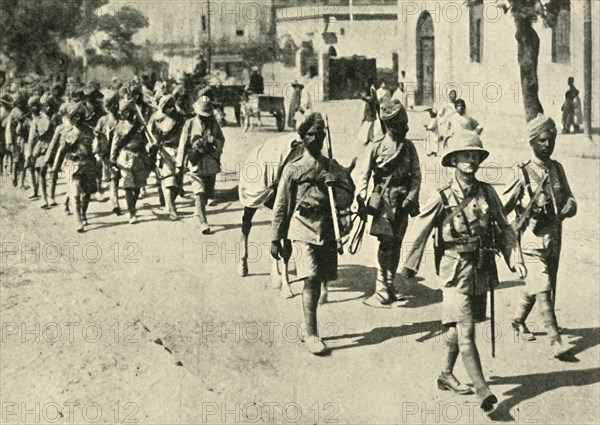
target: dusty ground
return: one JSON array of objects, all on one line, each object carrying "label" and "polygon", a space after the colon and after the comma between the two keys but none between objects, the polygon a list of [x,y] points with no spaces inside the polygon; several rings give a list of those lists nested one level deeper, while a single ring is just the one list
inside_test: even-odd
[{"label": "dusty ground", "polygon": [[[331,285],[330,303],[319,309],[320,328],[333,350],[329,357],[312,357],[297,339],[301,318],[301,297],[283,301],[271,287],[268,248],[269,213],[262,211],[255,218],[249,277],[238,278],[241,207],[236,198],[235,173],[251,148],[275,133],[273,123],[266,120],[264,131],[242,134],[238,128],[227,127],[223,177],[218,183],[220,204],[209,209],[215,235],[201,236],[192,217],[191,200],[179,201],[184,221],[171,223],[153,195],[141,200],[141,223],[131,227],[125,218],[110,215],[108,203],[91,203],[89,231],[76,234],[73,217],[66,217],[60,207],[46,212],[3,179],[0,189],[1,260],[0,309],[1,320],[0,387],[3,423],[146,423],[150,424],[291,423],[487,423],[470,397],[459,397],[435,388],[442,345],[438,331],[440,299],[430,262],[422,265],[420,284],[405,289],[414,296],[405,307],[386,311],[366,308],[359,299],[372,292],[375,273],[375,243],[368,235],[358,255],[341,257],[340,279]],[[496,316],[501,331],[495,360],[490,357],[489,326],[481,325],[478,336],[484,370],[501,402],[496,420],[523,423],[597,423],[600,416],[599,243],[599,160],[575,157],[589,148],[573,138],[560,138],[556,156],[564,165],[580,207],[577,217],[566,222],[557,304],[559,321],[577,362],[563,363],[547,359],[548,343],[535,310],[530,318],[539,333],[538,343],[517,342],[508,326],[521,283],[501,266],[502,285],[496,295]],[[345,164],[362,148],[353,140],[361,110],[358,102],[322,105],[331,120],[335,155]],[[519,126],[494,127],[495,118],[483,119],[492,161],[504,168],[529,156],[527,148],[518,146]],[[422,188],[423,197],[445,180],[434,160],[423,155],[422,142],[416,142],[427,173]],[[508,168],[482,170],[500,189],[513,176]],[[423,114],[411,114],[412,137],[422,138]],[[468,381],[460,361],[456,373],[460,380]],[[299,281],[291,286],[296,295],[302,290]],[[597,157],[597,146],[588,150]]]}]

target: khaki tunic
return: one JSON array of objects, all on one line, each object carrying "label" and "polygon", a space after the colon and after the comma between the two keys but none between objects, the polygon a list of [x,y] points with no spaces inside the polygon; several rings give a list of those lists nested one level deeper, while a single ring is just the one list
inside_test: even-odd
[{"label": "khaki tunic", "polygon": [[371,235],[391,237],[402,240],[408,224],[408,213],[402,209],[402,204],[405,199],[411,201],[418,207],[421,178],[419,159],[416,149],[412,141],[408,140],[398,143],[387,134],[381,141],[369,145],[359,164],[360,173],[357,184],[357,192],[360,197],[366,200],[368,187],[371,176],[373,176],[375,190],[382,190],[386,179],[391,179],[382,197],[383,205],[380,214],[373,217],[371,228]]},{"label": "khaki tunic", "polygon": [[[504,194],[505,202],[505,210],[507,214],[514,210],[519,214],[525,210],[531,201],[530,192],[527,188],[527,182],[524,173],[527,173],[530,185],[531,193],[535,194],[544,177],[549,176],[536,203],[540,210],[544,211],[541,215],[535,214],[529,221],[520,235],[520,241],[528,273],[525,290],[531,294],[555,290],[562,239],[562,219],[575,216],[577,204],[568,183],[564,169],[558,161],[551,160],[545,163],[535,158],[515,169],[515,179],[513,183]],[[566,206],[569,211],[568,215],[562,216],[561,212]]]},{"label": "khaki tunic", "polygon": [[[444,293],[443,310],[443,323],[483,320],[485,315],[485,296],[488,286],[497,284],[498,279],[495,261],[487,261],[484,267],[478,268],[479,252],[479,242],[464,244],[457,242],[467,238],[471,241],[480,239],[484,245],[490,247],[492,238],[492,229],[490,224],[493,219],[501,231],[493,236],[496,238],[496,246],[502,253],[510,269],[514,271],[514,263],[521,261],[515,233],[503,212],[501,203],[494,189],[488,184],[477,181],[470,187],[463,188],[454,179],[451,184],[434,193],[419,216],[414,220],[413,225],[405,239],[405,246],[409,248],[405,256],[404,267],[416,272],[422,260],[430,234],[435,228],[440,233],[444,249],[439,271],[440,284]],[[455,212],[461,206],[463,213]]]}]

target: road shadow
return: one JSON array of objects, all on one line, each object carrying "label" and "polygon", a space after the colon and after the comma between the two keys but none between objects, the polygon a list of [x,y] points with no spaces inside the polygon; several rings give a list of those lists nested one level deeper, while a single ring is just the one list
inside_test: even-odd
[{"label": "road shadow", "polygon": [[238,185],[236,185],[232,188],[228,189],[215,190],[215,199],[219,204],[224,203],[231,203],[239,201]]},{"label": "road shadow", "polygon": [[[397,327],[383,327],[375,328],[368,332],[363,333],[347,334],[322,338],[329,343],[328,344],[332,351],[380,344],[394,338],[405,338],[411,335],[421,334],[416,342],[424,342],[430,339],[441,335],[443,331],[441,321],[437,320],[418,323],[407,323]],[[337,341],[342,340],[347,340],[349,339],[357,339],[349,343],[341,345],[337,345]]]},{"label": "road shadow", "polygon": [[571,347],[567,353],[570,356],[574,357],[578,354],[583,352],[600,344],[600,330],[599,326],[594,328],[585,328],[575,329],[561,328],[561,334],[575,337],[569,340],[569,344]]},{"label": "road shadow", "polygon": [[525,281],[523,280],[507,280],[509,281],[504,281],[499,283],[499,284],[495,289],[495,291],[500,291],[511,288],[521,286],[525,286]]},{"label": "road shadow", "polygon": [[[581,370],[567,370],[554,372],[531,374],[507,377],[494,376],[490,378],[490,385],[516,385],[516,387],[503,394],[509,397],[501,401],[494,412],[490,416],[491,420],[503,422],[518,422],[525,419],[513,416],[513,413],[522,410],[522,414],[529,416],[529,420],[534,419],[535,414],[540,408],[534,403],[523,403],[526,401],[534,398],[546,392],[555,390],[564,387],[571,387],[591,385],[600,382],[600,368],[592,368]],[[520,409],[513,409],[516,407],[520,407]]]},{"label": "road shadow", "polygon": [[400,280],[401,284],[399,288],[407,297],[407,301],[402,304],[402,308],[415,308],[422,307],[442,302],[443,297],[441,289],[433,289],[421,283],[425,279],[421,277],[414,277],[407,281],[403,279]]},{"label": "road shadow", "polygon": [[368,267],[360,265],[343,265],[338,267],[338,279],[328,283],[329,292],[360,292],[360,295],[348,299],[329,301],[328,304],[331,304],[350,301],[364,298],[368,294],[373,292],[375,284],[376,273],[376,269],[372,267]]}]

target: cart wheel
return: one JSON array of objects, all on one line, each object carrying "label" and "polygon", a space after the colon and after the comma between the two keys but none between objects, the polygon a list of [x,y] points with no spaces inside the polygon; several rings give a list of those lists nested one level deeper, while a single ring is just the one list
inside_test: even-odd
[{"label": "cart wheel", "polygon": [[241,109],[240,105],[235,105],[234,108],[235,118],[238,125],[241,125]]},{"label": "cart wheel", "polygon": [[278,113],[276,116],[276,119],[277,129],[280,133],[281,132],[284,130],[285,126],[285,114]]},{"label": "cart wheel", "polygon": [[244,132],[247,132],[249,128],[249,117],[248,117],[244,108],[243,107],[240,111],[240,123],[242,128]]}]

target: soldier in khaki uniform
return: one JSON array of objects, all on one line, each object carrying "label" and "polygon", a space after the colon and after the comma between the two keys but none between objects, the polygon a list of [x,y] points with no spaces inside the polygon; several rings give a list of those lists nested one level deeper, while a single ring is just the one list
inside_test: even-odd
[{"label": "soldier in khaki uniform", "polygon": [[178,112],[176,108],[176,101],[172,95],[165,95],[160,99],[158,111],[151,118],[148,126],[157,139],[158,143],[162,145],[163,149],[161,156],[161,172],[162,186],[166,204],[168,206],[170,219],[174,221],[179,219],[175,205],[175,200],[180,193],[183,185],[183,176],[177,172],[176,166],[177,150],[185,121],[183,115]]},{"label": "soldier in khaki uniform", "polygon": [[129,224],[137,224],[137,213],[136,206],[141,190],[145,185],[150,173],[152,166],[146,149],[147,141],[143,126],[139,121],[135,105],[132,101],[125,101],[121,106],[121,114],[123,118],[116,126],[111,149],[110,160],[115,173],[120,173],[122,184],[124,189],[129,216]]},{"label": "soldier in khaki uniform", "polygon": [[357,185],[359,213],[366,218],[367,189],[372,175],[374,182],[373,193],[381,198],[381,205],[378,211],[370,211],[373,215],[370,233],[378,238],[379,246],[377,254],[378,266],[374,295],[364,300],[365,304],[374,307],[387,307],[394,302],[404,298],[394,290],[394,280],[399,262],[401,246],[408,224],[408,215],[415,216],[419,213],[419,195],[421,180],[418,154],[412,141],[405,139],[408,129],[408,117],[404,108],[398,100],[391,100],[381,107],[381,117],[388,131],[383,139],[368,146],[359,166],[361,173]]},{"label": "soldier in khaki uniform", "polygon": [[68,197],[74,201],[77,224],[76,230],[81,233],[85,230],[84,226],[88,224],[86,215],[91,195],[97,191],[96,176],[96,163],[92,148],[92,135],[84,128],[83,121],[85,112],[80,103],[69,105],[66,116],[70,124],[69,128],[64,130],[61,135],[65,157],[63,166],[66,172],[66,176],[68,188]]},{"label": "soldier in khaki uniform", "polygon": [[305,147],[303,155],[294,160],[283,169],[273,209],[271,255],[277,260],[282,256],[284,248],[282,244],[282,240],[292,240],[298,249],[297,264],[299,278],[304,278],[303,303],[305,322],[304,341],[309,351],[316,355],[325,354],[328,350],[318,334],[317,319],[317,310],[322,284],[337,279],[337,250],[333,226],[331,207],[329,202],[327,185],[334,185],[335,202],[338,209],[348,208],[353,201],[354,193],[354,186],[348,173],[336,162],[324,157],[321,153],[325,136],[325,123],[320,113],[310,113],[300,126],[299,132],[303,137]]},{"label": "soldier in khaki uniform", "polygon": [[109,190],[113,213],[120,215],[121,212],[118,200],[118,193],[119,175],[114,173],[110,165],[110,152],[115,130],[119,121],[118,117],[119,103],[117,94],[115,93],[105,98],[104,103],[106,114],[99,118],[94,130],[95,135],[94,142],[94,153],[98,162],[98,173],[97,177],[100,194],[102,193],[101,186],[102,180],[106,180],[110,182],[110,188]]},{"label": "soldier in khaki uniform", "polygon": [[32,161],[33,167],[36,173],[36,178],[34,182],[34,197],[37,198],[39,188],[41,187],[41,192],[45,203],[43,208],[48,208],[48,203],[46,185],[46,178],[47,168],[45,159],[47,151],[59,122],[59,117],[55,115],[58,106],[51,97],[45,95],[40,99],[41,109],[39,117],[35,120],[33,120],[30,128],[29,143],[33,146],[32,153]]},{"label": "soldier in khaki uniform", "polygon": [[214,109],[209,97],[203,96],[194,104],[194,110],[197,116],[186,121],[182,131],[177,152],[177,166],[181,171],[184,166],[184,159],[187,152],[189,152],[188,159],[192,166],[190,170],[197,178],[193,180],[192,186],[195,196],[196,212],[200,225],[200,229],[203,234],[210,234],[211,232],[206,216],[207,199],[214,199],[216,176],[221,170],[220,161],[224,146],[225,138],[220,126],[214,117]]},{"label": "soldier in khaki uniform", "polygon": [[517,217],[515,226],[520,233],[520,241],[529,272],[525,287],[516,310],[512,326],[527,342],[536,339],[527,327],[525,322],[537,299],[541,316],[549,337],[553,356],[563,360],[567,349],[563,344],[559,333],[552,295],[556,290],[557,276],[562,238],[562,221],[575,215],[577,211],[577,205],[569,185],[564,169],[559,162],[551,159],[557,135],[557,129],[553,119],[540,115],[528,124],[528,138],[533,151],[533,158],[517,167],[515,181],[505,193],[506,199],[505,210],[507,214],[514,210]]},{"label": "soldier in khaki uniform", "polygon": [[27,103],[28,99],[24,92],[17,92],[14,97],[13,107],[6,120],[5,135],[6,148],[12,152],[13,166],[13,175],[12,184],[16,188],[20,179],[21,189],[25,189],[25,157],[24,153],[25,145],[28,136],[29,122],[29,114],[27,111]]},{"label": "soldier in khaki uniform", "polygon": [[451,390],[459,394],[472,394],[471,389],[458,381],[453,374],[454,366],[460,352],[467,371],[472,381],[482,410],[486,412],[492,411],[497,400],[490,390],[484,377],[477,348],[475,344],[475,324],[486,319],[486,294],[487,288],[498,283],[494,254],[497,248],[501,251],[510,269],[518,272],[522,278],[526,275],[515,233],[504,215],[501,202],[492,186],[477,180],[475,176],[480,164],[490,154],[484,148],[477,134],[470,132],[462,132],[455,135],[453,147],[442,159],[442,166],[455,167],[455,174],[451,183],[433,193],[424,209],[414,222],[405,241],[414,243],[408,251],[402,272],[403,278],[412,278],[419,267],[430,233],[436,228],[439,249],[443,254],[438,265],[443,295],[442,320],[446,333],[445,338],[444,367],[438,379],[438,387],[443,390]]}]

